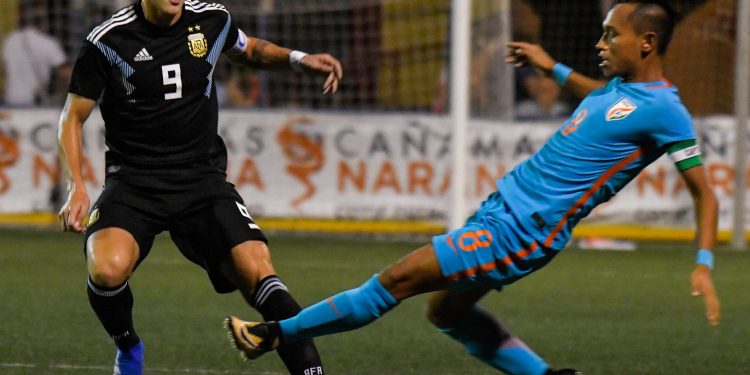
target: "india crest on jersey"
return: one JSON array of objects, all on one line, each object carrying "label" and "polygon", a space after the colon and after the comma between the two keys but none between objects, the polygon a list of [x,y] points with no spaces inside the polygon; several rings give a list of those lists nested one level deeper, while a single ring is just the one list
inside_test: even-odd
[{"label": "india crest on jersey", "polygon": [[207,52],[208,48],[208,43],[203,33],[194,33],[188,35],[188,45],[190,53],[195,57],[199,58],[205,56]]},{"label": "india crest on jersey", "polygon": [[637,106],[632,103],[628,98],[622,98],[619,100],[607,110],[605,117],[607,121],[614,121],[621,120],[625,118],[631,113],[637,109]]}]

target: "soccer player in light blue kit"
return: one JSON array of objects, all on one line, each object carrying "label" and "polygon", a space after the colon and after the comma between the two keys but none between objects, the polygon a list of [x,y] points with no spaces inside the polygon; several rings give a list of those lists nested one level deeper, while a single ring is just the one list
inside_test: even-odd
[{"label": "soccer player in light blue kit", "polygon": [[237,348],[252,359],[284,342],[351,330],[369,324],[407,298],[424,292],[435,292],[429,301],[428,318],[440,330],[464,345],[469,353],[493,367],[510,374],[536,375],[579,373],[570,369],[554,371],[536,354],[476,303],[489,291],[501,288],[541,268],[563,249],[570,237],[573,227],[596,206],[610,199],[649,164],[665,153],[670,154],[695,201],[699,252],[691,278],[694,294],[704,294],[709,324],[719,324],[719,307],[710,272],[713,263],[711,250],[716,243],[717,199],[708,184],[690,115],[682,104],[674,87],[662,77],[662,58],[670,39],[676,17],[668,6],[654,1],[630,1],[613,7],[603,22],[603,34],[597,44],[604,76],[613,77],[607,84],[583,76],[556,62],[540,46],[518,42],[510,43],[507,61],[518,66],[528,64],[556,79],[558,83],[584,98],[572,115],[539,151],[497,182],[498,190],[488,198],[462,228],[433,238],[432,243],[414,251],[355,289],[338,294],[305,309],[293,318],[277,322],[255,323],[229,317],[226,322]]}]

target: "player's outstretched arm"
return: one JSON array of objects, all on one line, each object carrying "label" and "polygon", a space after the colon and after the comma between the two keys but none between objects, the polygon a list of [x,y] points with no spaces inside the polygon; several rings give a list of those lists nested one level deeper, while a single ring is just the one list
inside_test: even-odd
[{"label": "player's outstretched arm", "polygon": [[247,40],[248,44],[244,53],[229,57],[233,62],[251,67],[268,70],[280,70],[291,69],[300,70],[308,73],[327,77],[323,86],[323,93],[335,93],[338,89],[339,82],[343,77],[343,70],[339,61],[334,57],[328,54],[307,54],[276,45],[266,40],[248,37]]},{"label": "player's outstretched arm", "polygon": [[534,67],[541,75],[554,78],[561,86],[569,90],[576,96],[580,98],[584,98],[592,91],[604,86],[606,82],[593,79],[571,70],[567,67],[560,65],[556,68],[557,63],[540,45],[523,42],[511,42],[507,44],[508,50],[505,57],[506,62],[517,67],[530,66]]},{"label": "player's outstretched arm", "polygon": [[69,93],[60,117],[58,131],[58,139],[61,161],[69,182],[68,186],[69,192],[67,200],[61,209],[58,216],[64,231],[81,232],[85,230],[84,218],[88,211],[90,202],[85,184],[83,180],[81,171],[82,151],[82,126],[92,111],[96,103],[95,101],[84,97]]},{"label": "player's outstretched arm", "polygon": [[720,303],[715,290],[710,271],[713,267],[713,255],[711,251],[716,244],[718,207],[718,202],[713,191],[708,183],[704,166],[699,165],[683,171],[681,174],[693,198],[696,216],[698,244],[699,248],[696,265],[691,275],[692,296],[703,296],[706,308],[706,316],[710,325],[718,325],[720,320]]}]

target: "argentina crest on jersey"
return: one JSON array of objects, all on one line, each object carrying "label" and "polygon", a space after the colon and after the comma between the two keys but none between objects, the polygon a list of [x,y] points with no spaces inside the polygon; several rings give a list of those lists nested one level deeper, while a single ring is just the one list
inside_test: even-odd
[{"label": "argentina crest on jersey", "polygon": [[188,30],[191,34],[188,35],[188,45],[191,55],[195,57],[200,58],[206,55],[208,48],[208,43],[203,33],[199,32],[201,28],[199,25],[188,27]]},{"label": "argentina crest on jersey", "polygon": [[91,212],[89,216],[87,224],[88,226],[92,225],[98,220],[100,215],[99,209],[100,208],[96,207]]},{"label": "argentina crest on jersey", "polygon": [[637,109],[637,106],[633,103],[627,98],[621,98],[613,105],[606,111],[605,117],[606,121],[615,121],[624,119]]}]

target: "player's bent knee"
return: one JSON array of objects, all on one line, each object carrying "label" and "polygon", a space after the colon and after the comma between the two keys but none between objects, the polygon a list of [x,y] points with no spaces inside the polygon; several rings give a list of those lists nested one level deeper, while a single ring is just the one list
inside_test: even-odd
[{"label": "player's bent knee", "polygon": [[392,294],[399,301],[412,296],[423,293],[441,289],[447,287],[447,281],[441,276],[439,264],[430,244],[414,251],[382,271],[378,278],[382,286]]},{"label": "player's bent knee", "polygon": [[89,275],[95,284],[104,287],[113,287],[121,285],[128,280],[131,274],[130,266],[130,262],[124,260],[119,258],[111,258],[106,260],[92,261],[89,262]]},{"label": "player's bent knee", "polygon": [[396,263],[386,268],[378,277],[378,279],[383,287],[391,293],[394,294],[400,294],[403,290],[408,288],[410,282],[414,277],[409,273],[407,269],[398,263]]},{"label": "player's bent knee", "polygon": [[426,315],[428,320],[434,325],[439,328],[445,328],[452,327],[458,324],[464,317],[468,315],[471,310],[472,306],[471,304],[465,304],[450,298],[443,298],[439,295],[438,295],[428,299]]},{"label": "player's bent knee", "polygon": [[459,320],[459,315],[452,311],[444,305],[428,302],[427,307],[426,315],[428,320],[434,325],[439,328],[445,328],[454,326]]},{"label": "player's bent knee", "polygon": [[106,252],[88,257],[88,269],[89,275],[96,285],[107,287],[113,287],[121,285],[128,280],[131,275],[134,261],[126,250],[119,251],[115,250]]},{"label": "player's bent knee", "polygon": [[89,239],[87,243],[87,265],[89,275],[96,285],[107,287],[114,287],[122,284],[129,279],[138,260],[139,249],[133,237],[128,233],[120,229],[111,230],[108,229],[95,232]]}]

